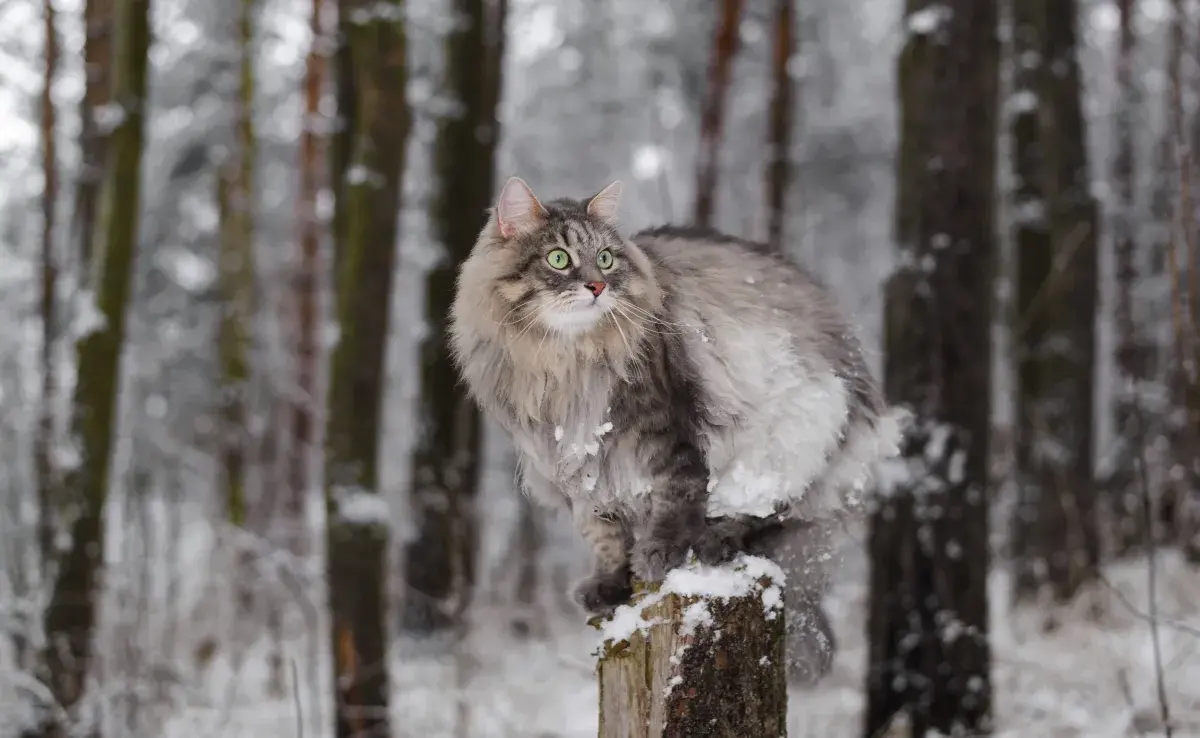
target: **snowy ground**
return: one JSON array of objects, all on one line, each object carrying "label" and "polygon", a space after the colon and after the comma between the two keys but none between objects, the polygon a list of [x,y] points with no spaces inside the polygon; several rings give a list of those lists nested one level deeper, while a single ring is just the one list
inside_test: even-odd
[{"label": "snowy ground", "polygon": [[[1086,604],[1056,613],[1060,626],[1046,634],[1042,615],[1008,613],[1006,574],[993,575],[993,635],[999,738],[1098,738],[1165,735],[1159,726],[1147,602],[1145,563],[1134,562],[1111,568],[1096,598],[1109,612],[1098,620],[1088,617]],[[494,738],[579,738],[596,735],[596,693],[593,670],[597,633],[558,606],[548,619],[544,638],[519,639],[512,635],[506,611],[491,605],[477,615],[474,631],[458,659],[421,653],[419,645],[400,643],[393,657],[395,736]],[[163,734],[172,738],[262,738],[266,736],[319,736],[326,733],[310,723],[300,732],[295,699],[267,700],[256,686],[264,681],[264,667],[251,656],[234,686],[226,666],[214,664],[204,685],[197,685],[175,710]],[[863,703],[862,689],[865,658],[862,566],[851,563],[828,604],[842,646],[833,671],[816,690],[791,694],[789,729],[791,738],[857,736]],[[1190,571],[1176,556],[1162,555],[1159,564],[1159,612],[1168,696],[1177,738],[1200,736],[1200,572]]]}]

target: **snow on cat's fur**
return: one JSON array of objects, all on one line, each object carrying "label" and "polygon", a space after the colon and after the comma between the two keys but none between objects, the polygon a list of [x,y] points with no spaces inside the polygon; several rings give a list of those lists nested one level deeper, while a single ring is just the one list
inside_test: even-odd
[{"label": "snow on cat's fur", "polygon": [[[462,265],[450,323],[453,354],[473,397],[513,435],[525,490],[547,503],[567,505],[597,557],[596,573],[579,587],[578,598],[590,610],[606,610],[628,599],[631,573],[654,581],[682,562],[691,548],[702,558],[728,559],[756,532],[784,518],[817,521],[837,516],[868,480],[874,463],[897,453],[901,429],[866,368],[857,338],[830,294],[808,274],[758,245],[708,230],[665,227],[622,238],[615,226],[619,182],[587,200],[539,201],[521,180],[508,181],[470,257]],[[800,574],[810,584],[824,578]]]}]

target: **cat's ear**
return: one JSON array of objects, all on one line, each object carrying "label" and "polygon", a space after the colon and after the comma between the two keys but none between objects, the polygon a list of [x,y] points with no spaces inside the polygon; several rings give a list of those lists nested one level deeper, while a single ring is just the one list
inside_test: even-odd
[{"label": "cat's ear", "polygon": [[606,222],[615,219],[623,186],[620,180],[613,182],[604,188],[596,195],[589,200],[587,207],[588,214],[593,217]]},{"label": "cat's ear", "polygon": [[543,207],[527,184],[521,178],[513,176],[508,179],[501,191],[496,210],[497,219],[501,234],[506,238],[511,238],[517,235],[535,230],[542,222],[546,214]]}]

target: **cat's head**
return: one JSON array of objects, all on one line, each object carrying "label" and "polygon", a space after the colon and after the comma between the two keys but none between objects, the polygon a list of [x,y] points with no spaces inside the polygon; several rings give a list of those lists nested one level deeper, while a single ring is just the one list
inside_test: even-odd
[{"label": "cat's head", "polygon": [[[521,178],[512,177],[506,182],[459,281],[460,307],[464,298],[487,310],[503,326],[523,330],[537,325],[543,333],[568,341],[604,340],[608,332],[618,333],[644,323],[650,312],[657,310],[661,299],[651,263],[640,249],[620,236],[615,226],[622,184],[615,181],[587,200],[558,199],[542,203]],[[481,292],[471,298],[460,293],[465,290]]]}]

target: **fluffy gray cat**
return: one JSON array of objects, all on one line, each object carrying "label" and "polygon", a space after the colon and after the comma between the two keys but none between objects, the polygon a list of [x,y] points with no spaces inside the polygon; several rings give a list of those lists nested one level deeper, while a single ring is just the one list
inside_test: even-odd
[{"label": "fluffy gray cat", "polygon": [[703,229],[662,227],[623,238],[615,224],[621,186],[617,181],[587,200],[539,201],[522,180],[508,180],[469,258],[461,265],[450,328],[453,356],[475,400],[513,435],[524,489],[542,502],[566,506],[595,556],[594,573],[577,587],[576,598],[590,612],[608,611],[631,597],[631,576],[658,582],[692,551],[704,563],[722,563],[742,551],[767,555],[783,565],[788,577],[785,593],[792,630],[806,628],[817,638],[791,638],[793,653],[809,648],[802,668],[819,677],[832,655],[832,633],[820,605],[829,555],[822,552],[831,522],[851,506],[875,463],[898,452],[900,417],[888,409],[863,360],[860,345],[831,295],[807,274],[759,245]]}]

